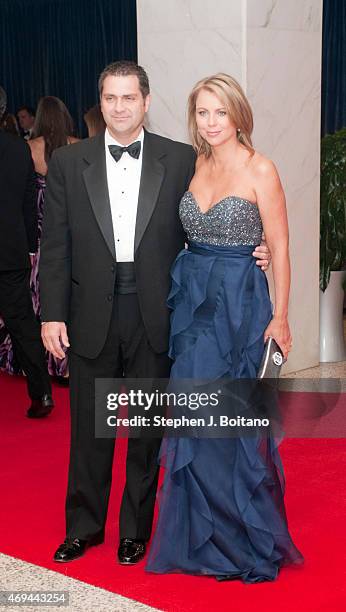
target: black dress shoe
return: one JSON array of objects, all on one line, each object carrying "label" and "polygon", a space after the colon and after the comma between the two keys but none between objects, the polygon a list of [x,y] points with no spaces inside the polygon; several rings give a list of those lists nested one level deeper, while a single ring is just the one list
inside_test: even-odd
[{"label": "black dress shoe", "polygon": [[27,412],[27,417],[32,418],[42,418],[48,416],[51,412],[53,410],[54,404],[51,394],[44,394],[41,399],[33,399],[30,407]]},{"label": "black dress shoe", "polygon": [[146,544],[144,540],[126,538],[122,538],[118,550],[118,559],[120,564],[128,565],[132,565],[140,561],[145,556],[146,548]]},{"label": "black dress shoe", "polygon": [[99,534],[88,540],[84,540],[79,538],[73,538],[67,537],[63,543],[59,546],[54,555],[53,559],[57,562],[69,562],[79,558],[84,555],[85,551],[91,546],[99,544],[103,542],[104,536],[103,534]]}]

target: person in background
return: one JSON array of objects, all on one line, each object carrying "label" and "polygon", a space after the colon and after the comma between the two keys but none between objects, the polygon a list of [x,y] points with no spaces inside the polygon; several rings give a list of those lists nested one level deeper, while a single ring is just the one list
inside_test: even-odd
[{"label": "person in background", "polygon": [[5,114],[0,122],[0,130],[19,136],[19,130],[17,121],[15,115],[9,113],[5,113]]},{"label": "person in background", "polygon": [[[22,370],[14,351],[9,333],[2,318],[0,316],[0,369],[6,371],[11,374],[20,374]],[[17,121],[15,116],[5,111],[0,120],[0,131],[11,133],[19,136],[19,130]]]},{"label": "person in background", "polygon": [[[75,143],[79,140],[73,136],[74,128],[71,116],[66,106],[59,98],[52,96],[45,96],[39,102],[32,137],[28,142],[31,152],[36,174],[38,219],[38,236],[40,244],[44,206],[46,179],[48,164],[52,154],[57,148]],[[66,355],[63,359],[56,358],[49,352],[48,357],[48,368],[50,375],[54,377],[62,384],[68,383],[68,360]],[[40,253],[39,248],[32,264],[31,287],[33,299],[33,304],[36,315],[40,318],[40,298],[38,272]]]},{"label": "person in background", "polygon": [[[29,253],[32,257],[38,245],[37,213],[34,170],[29,148],[20,138],[1,130],[0,135],[0,306],[0,312],[16,352],[20,366],[25,373],[28,391],[32,403],[26,414],[31,418],[41,418],[49,415],[54,406],[44,349],[40,335],[40,327],[33,310],[29,282],[31,268]],[[7,98],[5,91],[0,86],[0,121],[5,111]],[[3,354],[4,343],[0,347],[0,368],[8,356]]]},{"label": "person in background", "polygon": [[88,136],[93,137],[100,133],[104,133],[106,125],[101,110],[99,103],[88,110],[84,115],[84,120],[87,125],[88,131]]},{"label": "person in background", "polygon": [[22,137],[26,140],[30,139],[32,135],[35,118],[35,111],[31,107],[27,106],[21,106],[17,112],[17,116],[21,132]]}]

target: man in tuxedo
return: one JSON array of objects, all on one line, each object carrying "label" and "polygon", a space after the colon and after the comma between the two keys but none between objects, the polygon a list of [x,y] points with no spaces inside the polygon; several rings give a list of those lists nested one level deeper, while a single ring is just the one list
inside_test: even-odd
[{"label": "man in tuxedo", "polygon": [[35,119],[35,113],[32,107],[24,106],[17,110],[17,116],[20,127],[22,137],[26,140],[29,140],[32,136]]},{"label": "man in tuxedo", "polygon": [[[178,214],[178,204],[194,173],[195,155],[192,147],[148,132],[142,127],[150,101],[148,78],[143,68],[132,62],[120,61],[106,67],[99,79],[101,108],[106,124],[106,133],[54,152],[49,167],[41,249],[40,283],[43,320],[42,335],[46,347],[57,357],[63,356],[62,347],[70,347],[70,390],[72,426],[69,477],[66,505],[67,538],[54,555],[55,561],[66,562],[80,557],[90,545],[103,542],[115,440],[94,438],[94,381],[96,377],[165,378],[169,376],[170,366],[168,355],[169,314],[166,303],[170,287],[169,270],[177,254],[184,246],[185,238]],[[144,437],[128,439],[126,478],[120,513],[120,544],[117,556],[121,564],[134,564],[143,557],[151,531],[158,476],[157,456],[161,440]]]},{"label": "man in tuxedo", "polygon": [[[35,180],[34,169],[29,147],[18,137],[0,130],[0,314],[11,337],[12,344],[21,367],[25,373],[29,395],[32,401],[26,416],[33,418],[40,418],[48,415],[53,407],[50,382],[40,330],[40,326],[34,315],[29,285],[31,264],[29,254],[33,255],[37,251],[38,235],[38,225]],[[0,86],[0,121],[6,109],[6,93]]]}]

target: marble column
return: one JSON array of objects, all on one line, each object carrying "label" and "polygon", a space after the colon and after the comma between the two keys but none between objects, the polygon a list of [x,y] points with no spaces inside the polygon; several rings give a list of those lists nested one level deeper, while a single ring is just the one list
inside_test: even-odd
[{"label": "marble column", "polygon": [[241,81],[242,61],[242,0],[141,0],[137,0],[138,44],[138,60],[149,72],[152,94],[152,105],[149,117],[149,129],[178,140],[187,141],[186,122],[186,102],[192,86],[195,82],[206,75],[223,70]]},{"label": "marble column", "polygon": [[138,36],[139,62],[147,69],[150,76],[153,100],[149,118],[149,129],[175,139],[187,141],[186,122],[186,100],[192,85],[201,77],[220,71],[228,72],[241,83],[253,108],[255,124],[253,139],[255,148],[273,160],[277,166],[286,194],[289,219],[292,268],[292,286],[290,306],[290,321],[295,345],[285,372],[311,367],[318,363],[319,351],[319,174],[322,0],[138,0]]}]

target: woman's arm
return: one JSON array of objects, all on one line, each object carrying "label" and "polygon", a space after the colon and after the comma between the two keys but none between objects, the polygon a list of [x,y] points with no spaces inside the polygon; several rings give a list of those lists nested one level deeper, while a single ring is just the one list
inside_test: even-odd
[{"label": "woman's arm", "polygon": [[289,237],[287,215],[285,197],[278,173],[274,164],[269,160],[261,157],[256,166],[255,171],[256,175],[255,186],[259,209],[268,246],[272,255],[272,259],[275,294],[275,305],[273,318],[265,332],[265,339],[272,335],[282,350],[286,359],[292,343],[288,320],[288,309],[290,282]]}]

